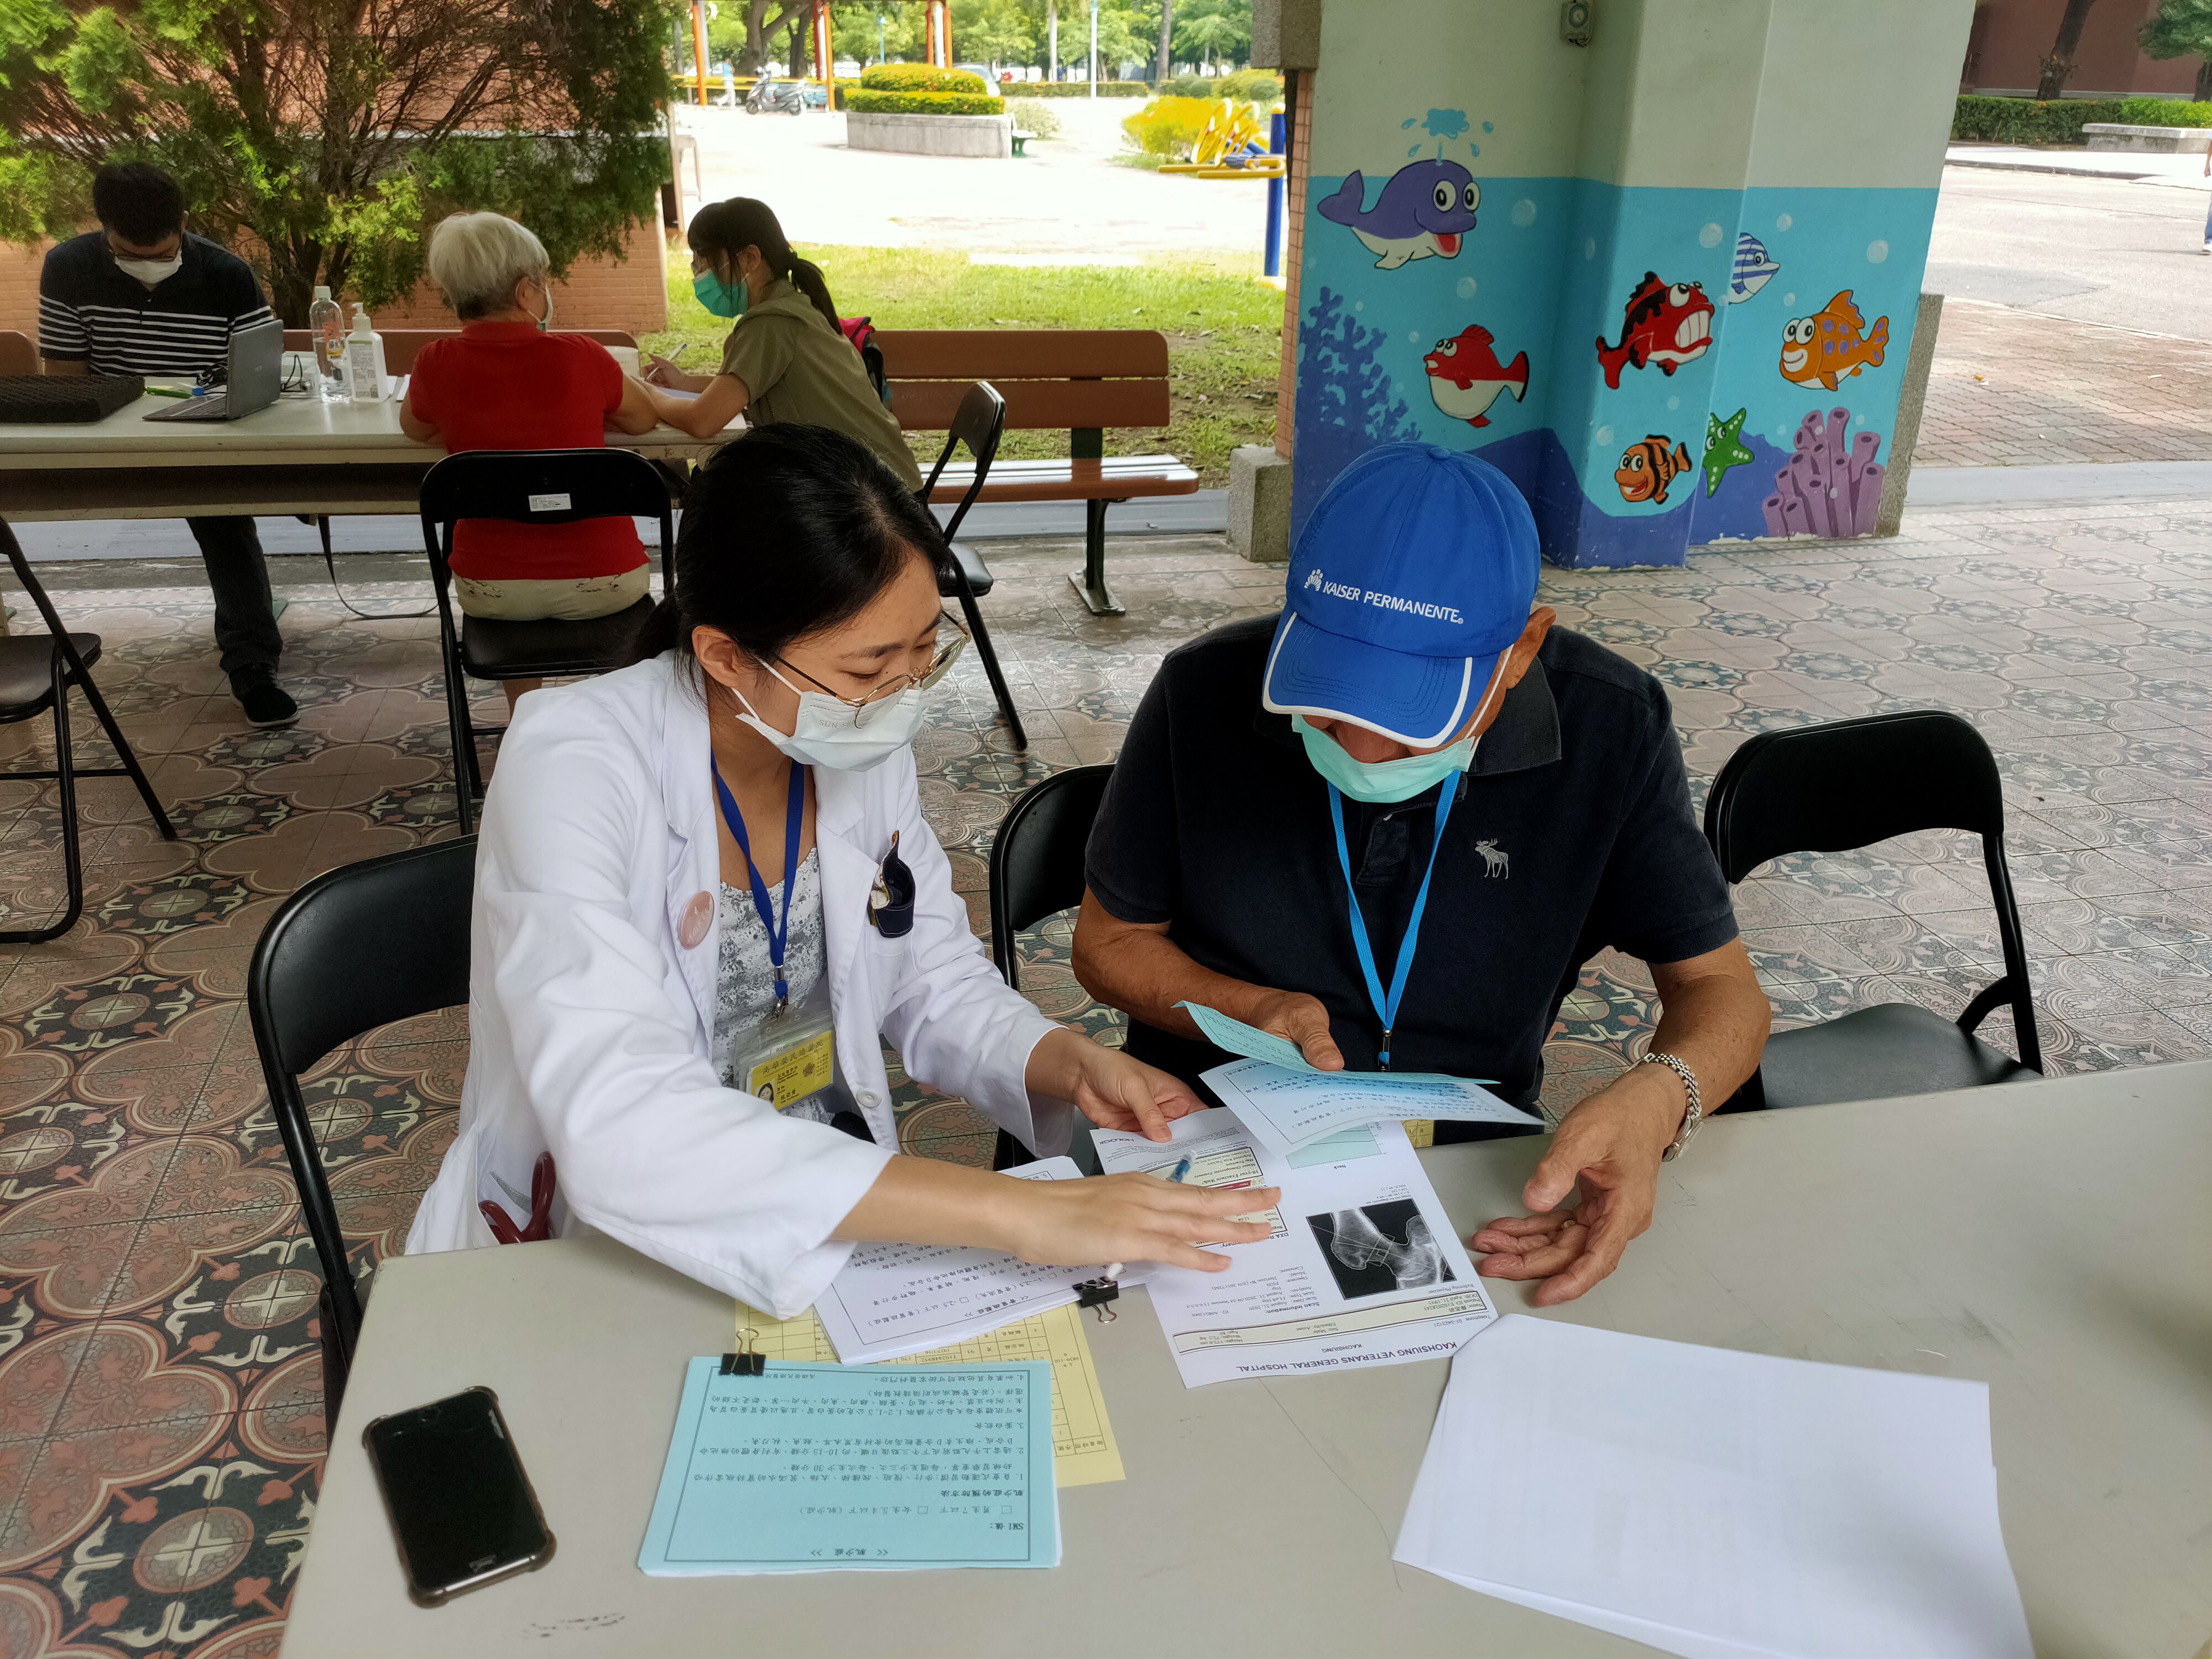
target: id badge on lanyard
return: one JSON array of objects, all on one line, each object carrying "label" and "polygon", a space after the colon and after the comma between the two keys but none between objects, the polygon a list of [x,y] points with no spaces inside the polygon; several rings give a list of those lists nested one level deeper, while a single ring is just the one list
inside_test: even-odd
[{"label": "id badge on lanyard", "polygon": [[780,1012],[772,1009],[750,1031],[733,1043],[728,1057],[728,1074],[736,1085],[781,1111],[838,1087],[829,981],[825,974],[805,994],[787,1000]]},{"label": "id badge on lanyard", "polygon": [[805,771],[795,763],[791,766],[785,842],[786,868],[780,916],[771,904],[766,884],[753,860],[743,816],[715,768],[713,775],[723,818],[745,858],[753,902],[767,937],[775,978],[775,1002],[750,1033],[732,1046],[727,1074],[747,1092],[783,1111],[837,1086],[831,1000],[826,973],[806,994],[793,1000],[785,975],[790,903],[797,881],[797,850],[804,816]]}]

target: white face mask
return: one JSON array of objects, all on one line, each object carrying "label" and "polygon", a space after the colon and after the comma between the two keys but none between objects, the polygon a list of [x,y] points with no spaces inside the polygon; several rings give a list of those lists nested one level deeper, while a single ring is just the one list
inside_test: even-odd
[{"label": "white face mask", "polygon": [[554,298],[550,288],[540,283],[538,286],[545,303],[545,309],[543,316],[535,319],[538,329],[542,332],[550,332],[553,325],[554,317]]},{"label": "white face mask", "polygon": [[737,718],[796,763],[853,772],[870,771],[912,743],[927,715],[925,691],[914,686],[857,709],[826,694],[793,687],[770,666],[769,672],[798,696],[799,706],[793,732],[783,733],[761,718],[739,692],[730,690],[739,708]]},{"label": "white face mask", "polygon": [[165,259],[131,258],[117,256],[114,260],[118,269],[151,289],[180,270],[183,261],[180,251]]}]

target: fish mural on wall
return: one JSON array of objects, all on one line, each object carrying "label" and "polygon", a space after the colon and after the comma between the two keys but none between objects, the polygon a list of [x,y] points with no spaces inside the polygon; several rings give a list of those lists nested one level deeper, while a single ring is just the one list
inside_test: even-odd
[{"label": "fish mural on wall", "polygon": [[1480,325],[1470,325],[1457,336],[1439,341],[1423,359],[1433,401],[1444,415],[1480,428],[1489,424],[1486,412],[1501,392],[1510,391],[1517,402],[1525,398],[1528,379],[1528,356],[1524,349],[1509,364],[1501,364],[1493,350],[1494,337]]},{"label": "fish mural on wall", "polygon": [[1744,232],[1737,239],[1729,287],[1729,303],[1741,303],[1758,293],[1782,268],[1771,259],[1765,246],[1754,236]]},{"label": "fish mural on wall", "polygon": [[1866,330],[1862,314],[1853,302],[1851,289],[1838,292],[1819,313],[1791,320],[1785,325],[1778,366],[1782,377],[1802,386],[1816,386],[1836,391],[1841,378],[1859,374],[1864,367],[1880,367],[1884,362],[1888,337],[1888,318],[1879,318],[1870,331]]},{"label": "fish mural on wall", "polygon": [[1376,268],[1394,270],[1412,260],[1431,257],[1456,258],[1467,234],[1475,228],[1480,191],[1467,167],[1458,162],[1437,159],[1414,161],[1399,168],[1386,183],[1373,208],[1365,207],[1363,173],[1354,170],[1334,193],[1319,203],[1316,209],[1324,218],[1348,228],[1370,251],[1377,253]]},{"label": "fish mural on wall", "polygon": [[1741,434],[1747,412],[1747,408],[1741,408],[1724,419],[1716,414],[1708,414],[1708,428],[1702,464],[1706,497],[1712,497],[1726,472],[1734,467],[1752,463],[1757,459],[1753,451],[1742,443]]},{"label": "fish mural on wall", "polygon": [[1620,343],[1609,346],[1601,335],[1596,341],[1597,354],[1608,389],[1619,390],[1623,367],[1643,368],[1654,362],[1670,377],[1678,367],[1703,355],[1711,347],[1713,306],[1699,283],[1668,284],[1648,270],[1626,304]]},{"label": "fish mural on wall", "polygon": [[1691,470],[1692,463],[1686,446],[1662,434],[1652,434],[1627,448],[1613,477],[1623,500],[1633,503],[1649,502],[1664,504],[1668,489],[1673,480]]}]

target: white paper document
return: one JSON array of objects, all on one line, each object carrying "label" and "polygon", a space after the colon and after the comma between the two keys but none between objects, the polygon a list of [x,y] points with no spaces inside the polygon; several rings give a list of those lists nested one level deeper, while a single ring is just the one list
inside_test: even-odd
[{"label": "white paper document", "polygon": [[1202,1073],[1203,1080],[1260,1139],[1279,1152],[1288,1152],[1362,1124],[1429,1120],[1502,1123],[1540,1130],[1543,1120],[1511,1105],[1471,1081],[1441,1074],[1293,1072],[1259,1059],[1244,1059]]},{"label": "white paper document", "polygon": [[1275,1151],[1225,1109],[1212,1109],[1176,1120],[1166,1145],[1121,1132],[1097,1131],[1093,1140],[1106,1173],[1140,1170],[1165,1176],[1188,1157],[1188,1182],[1216,1188],[1281,1188],[1275,1208],[1240,1218],[1269,1223],[1272,1236],[1255,1243],[1212,1245],[1233,1263],[1218,1274],[1157,1264],[1147,1268],[1151,1299],[1187,1387],[1240,1377],[1285,1376],[1448,1356],[1497,1316],[1401,1124],[1369,1122],[1286,1155]]},{"label": "white paper document", "polygon": [[[975,1247],[872,1243],[860,1245],[813,1307],[842,1363],[853,1364],[896,1358],[957,1342],[1077,1300],[1076,1284],[1103,1275],[1105,1267],[1073,1268],[1029,1264],[999,1251]],[[1082,1178],[1073,1159],[1062,1156],[1006,1171],[1021,1180],[1068,1180]],[[1125,1285],[1140,1281],[1143,1275],[1125,1271],[1119,1279]]]},{"label": "white paper document", "polygon": [[1698,1659],[1764,1656],[2029,1659],[2032,1646],[1999,1523],[1985,1384],[1776,1358],[1626,1335],[1528,1316],[1508,1316],[1458,1355],[1401,1528],[1394,1559],[1480,1591]]}]

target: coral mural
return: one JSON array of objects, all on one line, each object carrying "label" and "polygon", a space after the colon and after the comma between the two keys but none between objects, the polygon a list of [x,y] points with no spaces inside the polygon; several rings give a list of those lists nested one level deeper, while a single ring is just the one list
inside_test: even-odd
[{"label": "coral mural", "polygon": [[1382,330],[1364,326],[1346,297],[1325,286],[1320,289],[1300,327],[1297,422],[1301,464],[1294,474],[1293,521],[1301,525],[1313,501],[1342,467],[1370,447],[1386,443],[1420,441],[1424,436],[1407,404],[1398,396],[1378,356],[1386,337]]},{"label": "coral mural", "polygon": [[1886,469],[1875,459],[1882,441],[1877,433],[1863,430],[1846,442],[1850,411],[1841,407],[1826,411],[1813,410],[1806,415],[1795,434],[1796,454],[1776,477],[1777,493],[1765,499],[1763,509],[1768,535],[1778,537],[1807,535],[1831,538],[1869,535],[1875,526]]}]

